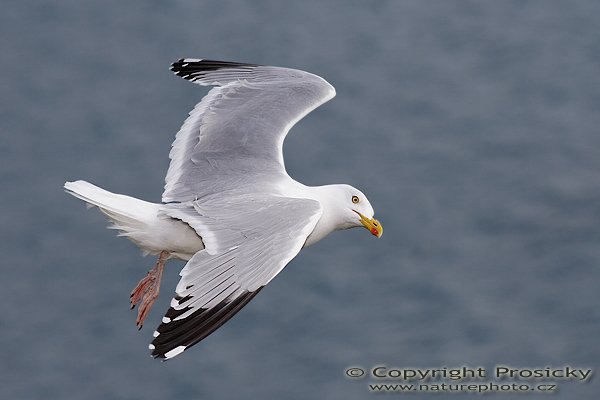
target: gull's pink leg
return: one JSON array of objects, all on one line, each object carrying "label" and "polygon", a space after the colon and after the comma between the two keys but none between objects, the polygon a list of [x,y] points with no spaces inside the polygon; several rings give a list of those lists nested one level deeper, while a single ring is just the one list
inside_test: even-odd
[{"label": "gull's pink leg", "polygon": [[140,280],[136,287],[132,291],[130,296],[131,310],[141,301],[138,311],[136,322],[138,329],[141,329],[144,321],[152,306],[158,296],[165,262],[169,258],[170,254],[168,251],[162,251],[155,265],[147,274],[144,278]]}]

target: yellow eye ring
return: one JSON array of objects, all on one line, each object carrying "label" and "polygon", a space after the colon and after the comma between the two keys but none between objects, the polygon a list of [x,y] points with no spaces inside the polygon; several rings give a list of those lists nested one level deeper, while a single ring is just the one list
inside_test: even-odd
[{"label": "yellow eye ring", "polygon": [[354,195],[353,197],[352,195],[351,201],[352,199],[352,203],[356,204],[359,203],[360,200],[359,197]]}]

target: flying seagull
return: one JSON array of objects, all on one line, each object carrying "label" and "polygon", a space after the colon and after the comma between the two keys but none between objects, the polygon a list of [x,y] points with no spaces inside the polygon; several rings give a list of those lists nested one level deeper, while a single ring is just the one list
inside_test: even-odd
[{"label": "flying seagull", "polygon": [[158,294],[165,261],[174,258],[187,261],[169,308],[155,332],[150,348],[153,358],[171,359],[202,340],[226,322],[243,307],[295,257],[303,247],[315,243],[334,231],[363,226],[378,238],[383,234],[382,226],[374,217],[374,211],[364,193],[348,185],[306,186],[291,178],[286,172],[282,151],[283,141],[292,126],[311,111],[335,96],[335,89],[321,77],[300,70],[243,63],[196,59],[181,59],[170,66],[175,74],[202,86],[215,86],[193,109],[177,134],[169,155],[170,162],[161,204],[109,192],[85,181],[66,182],[64,187],[68,193],[100,209],[112,222],[112,226],[147,253],[158,255],[157,263],[131,292],[131,309],[139,304],[136,324],[140,329]]}]

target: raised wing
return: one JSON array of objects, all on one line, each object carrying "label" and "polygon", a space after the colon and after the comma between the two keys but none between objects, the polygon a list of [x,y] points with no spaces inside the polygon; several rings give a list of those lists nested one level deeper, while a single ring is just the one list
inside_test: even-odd
[{"label": "raised wing", "polygon": [[[283,142],[287,133],[292,126],[312,110],[335,96],[335,89],[321,77],[299,70],[250,64],[193,59],[182,59],[172,65],[171,69],[178,75],[197,84],[219,86],[212,89],[192,111],[177,134],[169,156],[171,161],[165,181],[165,190],[162,197],[163,202],[185,202],[239,185],[242,174],[246,183],[254,176],[270,176],[285,173],[282,149]],[[213,186],[218,182],[218,190]]]},{"label": "raised wing", "polygon": [[182,204],[165,204],[165,213],[188,223],[200,234],[206,245],[206,250],[195,254],[181,271],[181,278],[169,309],[155,333],[155,337],[150,347],[153,356],[168,359],[173,357],[203,339],[226,322],[246,304],[297,255],[321,216],[321,206],[314,200],[277,197],[266,195],[241,195],[236,197],[209,196],[199,201]]}]

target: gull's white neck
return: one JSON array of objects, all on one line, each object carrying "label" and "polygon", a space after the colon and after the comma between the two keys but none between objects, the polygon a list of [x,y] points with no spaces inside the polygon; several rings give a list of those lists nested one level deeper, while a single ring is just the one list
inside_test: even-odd
[{"label": "gull's white neck", "polygon": [[317,242],[336,230],[345,228],[339,225],[340,219],[337,211],[339,207],[335,199],[332,186],[307,186],[290,178],[282,186],[282,194],[289,197],[304,198],[315,200],[321,204],[322,210],[322,214],[313,231],[308,237],[304,246],[309,246]]}]

